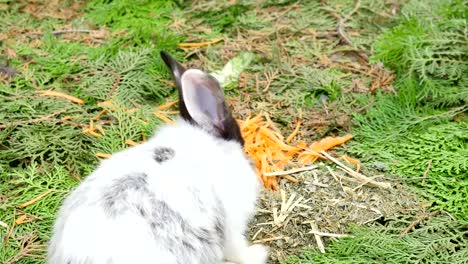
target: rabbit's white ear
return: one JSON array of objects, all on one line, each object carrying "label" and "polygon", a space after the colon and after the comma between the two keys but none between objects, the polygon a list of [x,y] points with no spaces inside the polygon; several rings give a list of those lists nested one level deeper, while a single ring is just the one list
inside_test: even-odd
[{"label": "rabbit's white ear", "polygon": [[225,102],[223,91],[216,79],[210,75],[200,70],[194,69],[189,69],[184,72],[181,79],[181,87],[184,104],[189,114],[195,123],[204,129],[222,138],[230,140],[231,139],[235,140],[242,144],[244,143],[238,126],[231,114]]}]

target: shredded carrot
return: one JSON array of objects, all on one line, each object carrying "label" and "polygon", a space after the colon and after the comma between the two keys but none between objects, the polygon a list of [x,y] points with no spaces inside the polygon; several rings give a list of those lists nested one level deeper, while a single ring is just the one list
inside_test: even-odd
[{"label": "shredded carrot", "polygon": [[[307,147],[307,143],[303,141],[298,142],[294,145],[290,144],[301,128],[301,113],[299,116],[299,120],[293,132],[285,139],[266,113],[260,113],[253,118],[249,117],[245,120],[238,120],[245,143],[244,148],[246,154],[252,158],[256,166],[257,175],[266,189],[275,190],[279,190],[278,176],[273,176],[265,177],[265,173],[282,170],[288,166],[292,166],[298,161],[304,164],[313,162],[320,156],[319,152],[323,149],[327,150],[337,145],[342,144],[351,138],[351,134],[343,137],[333,138],[329,137],[314,143]],[[288,179],[292,181],[297,181],[297,179]]]},{"label": "shredded carrot", "polygon": [[293,131],[287,138],[286,141],[286,143],[290,143],[298,133],[300,129],[302,122],[302,111],[300,108],[299,113],[299,119],[294,130]]},{"label": "shredded carrot", "polygon": [[15,225],[18,225],[23,223],[26,219],[26,215],[21,215],[20,217],[15,220]]},{"label": "shredded carrot", "polygon": [[302,122],[303,121],[298,121],[298,122],[295,128],[291,134],[290,134],[286,140],[286,143],[290,143],[292,140],[298,133],[300,129]]},{"label": "shredded carrot", "polygon": [[192,48],[206,46],[214,44],[219,42],[225,39],[223,38],[218,38],[211,41],[202,42],[198,43],[182,43],[178,44],[179,47],[184,48]]},{"label": "shredded carrot", "polygon": [[355,166],[356,166],[356,171],[359,172],[360,170],[360,161],[356,159],[352,158],[348,156],[343,156],[340,158],[351,164]]},{"label": "shredded carrot", "polygon": [[100,158],[108,158],[112,156],[113,155],[105,153],[99,152],[98,151],[95,155]]},{"label": "shredded carrot", "polygon": [[321,156],[317,153],[320,153],[320,151],[324,151],[339,145],[342,145],[353,137],[350,133],[346,135],[341,137],[327,137],[317,142],[312,143],[304,152],[299,155],[299,160],[301,163],[305,163],[317,161],[316,160]]},{"label": "shredded carrot", "polygon": [[53,191],[51,190],[49,190],[45,192],[29,201],[22,204],[17,207],[21,208],[24,208],[38,201]]},{"label": "shredded carrot", "polygon": [[83,100],[73,96],[60,92],[49,90],[37,90],[36,92],[41,95],[44,96],[60,97],[79,104],[84,104],[84,102]]}]

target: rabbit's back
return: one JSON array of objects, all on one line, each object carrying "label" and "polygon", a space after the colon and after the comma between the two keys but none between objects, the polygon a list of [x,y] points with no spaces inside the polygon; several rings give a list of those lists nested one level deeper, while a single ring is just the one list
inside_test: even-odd
[{"label": "rabbit's back", "polygon": [[[221,182],[223,170],[232,163],[226,162],[224,155],[231,155],[228,150],[216,142],[205,133],[183,123],[179,126],[165,128],[148,142],[117,154],[107,160],[68,197],[60,211],[49,249],[49,263],[65,263],[69,260],[73,263],[134,263],[220,263],[222,256],[226,218],[224,204],[215,186]],[[186,135],[188,131],[193,137],[177,138],[177,134]]]}]

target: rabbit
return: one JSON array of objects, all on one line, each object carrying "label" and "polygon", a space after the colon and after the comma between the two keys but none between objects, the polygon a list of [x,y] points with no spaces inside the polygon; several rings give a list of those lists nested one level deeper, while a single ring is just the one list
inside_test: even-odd
[{"label": "rabbit", "polygon": [[216,79],[207,73],[197,69],[186,69],[169,54],[161,50],[161,57],[172,73],[178,91],[180,115],[174,123],[160,127],[148,141],[115,154],[101,163],[64,201],[59,210],[47,251],[47,264],[137,264],[234,263],[244,263],[255,264],[266,263],[268,256],[268,247],[259,244],[249,245],[244,235],[248,224],[254,214],[260,184],[252,163],[243,152],[243,140],[239,127],[228,108],[224,98],[223,91]]}]

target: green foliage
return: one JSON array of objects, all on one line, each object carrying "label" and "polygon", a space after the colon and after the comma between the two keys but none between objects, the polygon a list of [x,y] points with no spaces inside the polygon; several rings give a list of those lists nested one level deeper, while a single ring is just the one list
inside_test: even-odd
[{"label": "green foliage", "polygon": [[195,18],[203,19],[205,23],[218,30],[221,32],[223,32],[229,28],[232,25],[239,20],[239,17],[247,11],[254,7],[250,5],[238,4],[226,6],[218,6],[214,5],[207,9],[196,13],[192,16]]},{"label": "green foliage", "polygon": [[[10,230],[4,227],[0,228],[0,238],[2,250],[0,250],[0,263],[7,263],[13,259],[18,253],[19,248],[24,247],[28,252],[21,258],[21,262],[16,263],[43,263],[44,260],[35,256],[44,254],[56,213],[63,199],[66,195],[78,182],[69,173],[67,168],[61,166],[53,167],[41,167],[34,163],[24,169],[19,169],[11,171],[4,171],[0,172],[0,176],[5,183],[0,184],[1,201],[0,206],[0,219],[11,227],[19,215],[26,213],[28,217],[26,222],[15,226],[14,231],[8,239],[8,243],[4,244],[4,240]],[[18,206],[33,199],[47,192],[50,191],[46,196],[34,203],[22,209],[18,209]]]},{"label": "green foliage", "polygon": [[128,0],[118,1],[94,0],[87,3],[87,18],[99,25],[105,25],[117,31],[128,31],[117,38],[121,46],[127,46],[153,44],[160,49],[170,50],[174,49],[180,38],[170,33],[168,29],[171,19],[171,12],[178,7],[173,1],[167,1],[163,0],[159,1],[141,0],[136,1]]},{"label": "green foliage", "polygon": [[[467,107],[456,108],[450,111],[436,110],[429,107],[418,107],[416,103],[407,99],[412,97],[402,92],[398,97],[382,96],[377,97],[378,104],[365,114],[355,116],[358,127],[355,131],[357,144],[352,145],[351,151],[361,156],[387,164],[390,168],[390,172],[401,177],[410,178],[421,194],[434,204],[434,208],[444,209],[463,219],[468,220],[468,209],[465,204],[468,193],[468,122],[452,122],[452,117],[467,110]],[[425,186],[421,186],[422,178],[430,162],[431,166],[426,174]]]},{"label": "green foliage", "polygon": [[125,109],[125,105],[123,101],[117,101],[115,102],[116,109],[107,108],[109,116],[108,117],[117,121],[106,127],[105,134],[97,140],[95,144],[92,146],[93,152],[110,153],[114,153],[122,150],[127,147],[126,142],[128,140],[132,140],[136,142],[140,142],[143,140],[143,136],[148,137],[152,135],[154,128],[159,122],[153,114],[153,110],[151,106],[144,106],[135,112],[130,112]]},{"label": "green foliage", "polygon": [[[435,208],[445,209],[460,218],[468,221],[468,209],[465,204],[468,193],[468,123],[452,118],[467,110],[466,101],[468,97],[467,69],[466,21],[460,21],[457,1],[433,1],[430,5],[425,1],[410,1],[403,9],[403,16],[401,24],[383,35],[375,45],[376,53],[372,60],[380,60],[396,70],[397,78],[394,84],[399,96],[377,96],[375,105],[365,114],[356,115],[355,119],[358,125],[355,131],[357,142],[352,148],[353,152],[363,157],[375,159],[388,165],[392,174],[416,180],[412,181],[417,190],[433,204]],[[461,104],[461,107],[451,109],[434,107],[443,105],[447,106]],[[425,173],[425,185],[421,186],[421,179]]]},{"label": "green foliage", "polygon": [[399,237],[399,233],[409,225],[411,221],[405,220],[395,220],[384,226],[377,224],[371,227],[355,227],[351,233],[356,237],[345,237],[333,242],[327,247],[327,253],[325,254],[313,249],[304,251],[300,257],[292,257],[283,262],[284,264],[303,263],[352,263],[356,264],[361,263],[458,263],[465,263],[468,258],[468,230],[466,226],[452,219],[446,215],[433,217],[423,222],[413,231],[401,238]]},{"label": "green foliage", "polygon": [[169,91],[166,84],[165,85],[158,80],[163,76],[162,72],[149,72],[154,65],[153,61],[159,60],[158,54],[147,48],[143,48],[136,51],[120,51],[115,56],[108,58],[103,56],[88,65],[87,69],[80,74],[84,80],[80,84],[80,93],[95,100],[102,101],[110,99],[110,96],[119,99],[125,98],[126,106],[137,103],[142,103],[144,98],[151,99],[161,98],[168,95]]},{"label": "green foliage", "polygon": [[389,67],[393,68],[400,79],[400,90],[413,83],[418,83],[418,92],[417,96],[420,101],[438,105],[459,105],[467,102],[468,94],[468,45],[467,38],[468,26],[466,18],[468,11],[468,7],[459,1],[446,0],[442,1],[426,1],[414,0],[404,6],[400,25],[381,36],[374,46],[375,53],[373,60],[379,60]]}]

